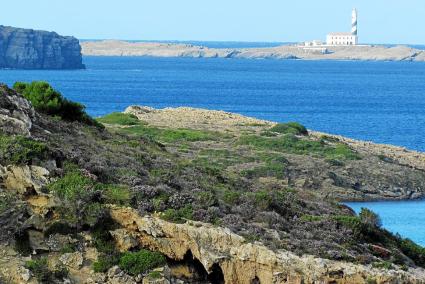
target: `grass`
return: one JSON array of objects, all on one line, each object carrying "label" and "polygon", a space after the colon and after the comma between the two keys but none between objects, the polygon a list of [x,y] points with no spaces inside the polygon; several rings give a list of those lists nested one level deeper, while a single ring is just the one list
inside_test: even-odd
[{"label": "grass", "polygon": [[185,141],[190,142],[214,140],[219,136],[223,136],[223,134],[211,131],[206,131],[187,129],[183,129],[160,128],[146,125],[146,123],[139,120],[135,115],[115,112],[99,118],[96,120],[101,123],[113,125],[124,126],[114,130],[120,133],[135,136],[144,136],[163,143],[168,143],[181,142]]},{"label": "grass", "polygon": [[105,203],[112,204],[120,205],[123,206],[129,205],[131,197],[130,189],[126,186],[116,185],[103,185],[102,188],[103,194],[105,199]]},{"label": "grass", "polygon": [[291,134],[287,134],[279,137],[265,137],[250,135],[241,137],[238,144],[248,145],[258,150],[274,151],[293,154],[306,155],[314,154],[329,159],[334,159],[355,160],[360,159],[359,155],[346,145],[341,143],[334,145],[329,145],[320,141],[301,139]]},{"label": "grass", "polygon": [[114,113],[109,114],[99,118],[97,118],[97,121],[104,124],[114,124],[128,126],[132,126],[141,124],[141,122],[135,115],[122,113],[118,112],[114,112]]},{"label": "grass", "polygon": [[130,135],[140,136],[144,136],[149,137],[157,141],[164,143],[170,143],[186,141],[191,142],[212,140],[216,140],[219,134],[214,132],[197,130],[185,129],[176,129],[160,128],[143,125],[136,125],[119,129],[118,132]]}]

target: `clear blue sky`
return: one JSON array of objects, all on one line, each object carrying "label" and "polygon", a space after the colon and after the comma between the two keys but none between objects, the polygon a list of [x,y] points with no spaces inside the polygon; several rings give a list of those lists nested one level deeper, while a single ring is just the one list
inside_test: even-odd
[{"label": "clear blue sky", "polygon": [[337,31],[350,31],[351,9],[355,6],[359,11],[359,31],[360,41],[364,43],[398,43],[425,44],[425,0],[291,0],[171,0],[3,0],[1,6],[0,24],[14,26],[56,31],[61,34],[74,36],[85,39],[102,39],[106,38],[121,39],[164,40],[208,40],[231,41],[280,41],[291,42],[316,39],[325,39],[326,32]]}]

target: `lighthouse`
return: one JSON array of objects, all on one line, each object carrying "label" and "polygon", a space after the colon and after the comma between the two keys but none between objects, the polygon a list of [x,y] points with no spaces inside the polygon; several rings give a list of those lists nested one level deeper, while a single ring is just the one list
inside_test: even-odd
[{"label": "lighthouse", "polygon": [[354,8],[352,11],[351,32],[337,32],[329,33],[327,36],[326,45],[331,46],[346,46],[357,45],[358,43],[358,14],[356,9]]},{"label": "lighthouse", "polygon": [[351,32],[353,36],[357,36],[358,34],[357,23],[357,19],[358,15],[357,14],[357,10],[354,8],[352,12],[352,27]]}]

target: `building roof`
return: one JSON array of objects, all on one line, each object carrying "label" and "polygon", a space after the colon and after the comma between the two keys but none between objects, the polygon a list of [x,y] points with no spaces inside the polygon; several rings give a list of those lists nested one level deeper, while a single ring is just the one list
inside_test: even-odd
[{"label": "building roof", "polygon": [[331,36],[352,36],[354,35],[350,32],[332,32],[327,35]]}]

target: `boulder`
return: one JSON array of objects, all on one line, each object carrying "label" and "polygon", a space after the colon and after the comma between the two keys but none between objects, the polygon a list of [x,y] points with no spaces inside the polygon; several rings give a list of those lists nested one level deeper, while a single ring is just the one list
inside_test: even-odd
[{"label": "boulder", "polygon": [[79,269],[82,267],[84,260],[83,256],[81,252],[75,252],[73,253],[66,253],[62,255],[59,259],[65,266],[75,269]]},{"label": "boulder", "polygon": [[15,191],[22,195],[43,194],[41,189],[49,183],[49,172],[47,169],[37,166],[16,166],[12,165],[7,167],[3,174],[2,178],[6,189]]},{"label": "boulder", "polygon": [[35,112],[32,106],[24,97],[10,89],[5,85],[0,84],[0,130],[7,134],[13,134],[26,136],[30,136],[30,131],[32,127],[33,123],[35,119]]},{"label": "boulder", "polygon": [[110,232],[115,241],[117,249],[121,252],[125,252],[137,246],[138,246],[138,244],[137,240],[133,237],[124,229],[116,229],[118,230],[110,231]]}]

